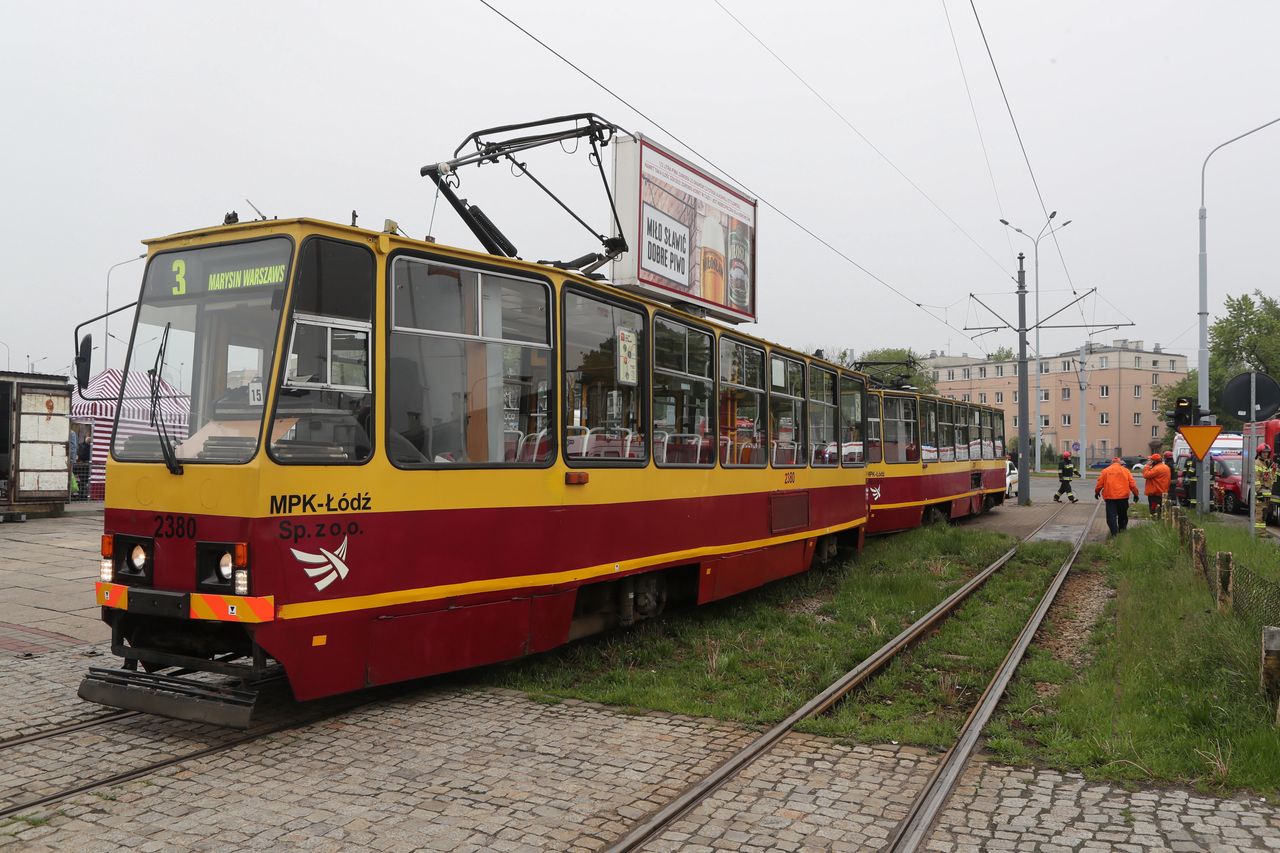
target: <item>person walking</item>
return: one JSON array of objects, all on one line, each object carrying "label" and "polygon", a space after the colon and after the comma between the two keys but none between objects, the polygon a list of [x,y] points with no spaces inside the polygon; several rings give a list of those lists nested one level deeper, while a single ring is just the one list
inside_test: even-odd
[{"label": "person walking", "polygon": [[1065,451],[1062,455],[1059,465],[1059,477],[1060,485],[1052,500],[1059,503],[1063,494],[1067,495],[1070,502],[1074,504],[1078,502],[1072,491],[1072,480],[1076,475],[1075,466],[1071,459],[1071,451]]},{"label": "person walking", "polygon": [[1272,459],[1271,448],[1265,444],[1260,444],[1257,448],[1255,459],[1255,478],[1254,482],[1255,496],[1255,510],[1254,525],[1256,530],[1265,532],[1268,507],[1275,477],[1275,470]]},{"label": "person walking", "polygon": [[1131,495],[1134,503],[1138,503],[1139,495],[1132,473],[1119,457],[1114,457],[1110,465],[1100,473],[1095,486],[1095,501],[1101,495],[1106,501],[1107,524],[1112,537],[1127,528],[1128,518],[1127,498]]},{"label": "person walking", "polygon": [[1159,453],[1151,454],[1148,464],[1143,468],[1144,486],[1144,491],[1148,500],[1150,514],[1154,518],[1160,516],[1162,509],[1165,495],[1168,490],[1171,477],[1170,469],[1165,465]]}]

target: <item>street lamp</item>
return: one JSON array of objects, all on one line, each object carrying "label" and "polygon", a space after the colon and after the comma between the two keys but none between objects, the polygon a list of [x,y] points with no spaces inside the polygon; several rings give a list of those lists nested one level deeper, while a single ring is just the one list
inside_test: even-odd
[{"label": "street lamp", "polygon": [[[133,262],[146,257],[146,252],[139,255],[113,264],[108,269],[106,276],[106,287],[105,312],[110,312],[110,280],[112,271],[117,267]],[[109,368],[109,345],[107,340],[110,336],[109,331],[109,319],[104,318],[104,369]]]},{"label": "street lamp", "polygon": [[[1207,412],[1209,408],[1208,375],[1208,334],[1207,257],[1206,236],[1205,177],[1207,164],[1212,155],[1223,147],[1279,122],[1280,118],[1276,118],[1214,147],[1205,158],[1201,172],[1201,198],[1199,210],[1199,343],[1198,366],[1198,403],[1200,409]],[[1199,466],[1197,504],[1202,513],[1209,505],[1208,464],[1202,459]]]},{"label": "street lamp", "polygon": [[1033,238],[1030,234],[1015,226],[1005,219],[998,220],[1004,225],[1033,242],[1035,302],[1035,340],[1036,362],[1035,392],[1036,396],[1035,406],[1036,444],[1035,450],[1034,471],[1041,472],[1041,440],[1042,436],[1041,413],[1041,368],[1040,327],[1038,244],[1043,237],[1056,233],[1069,225],[1074,220],[1068,220],[1055,228],[1051,228],[1051,223],[1057,214],[1056,210],[1049,214],[1044,225],[1037,236]]}]

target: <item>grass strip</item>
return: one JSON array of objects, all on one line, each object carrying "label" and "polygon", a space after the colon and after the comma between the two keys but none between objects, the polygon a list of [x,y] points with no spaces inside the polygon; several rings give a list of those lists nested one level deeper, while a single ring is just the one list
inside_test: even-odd
[{"label": "grass strip", "polygon": [[774,723],[861,661],[1008,548],[1010,537],[978,529],[938,525],[896,536],[871,540],[859,559],[813,571],[719,603],[670,613],[633,629],[582,641],[550,653],[480,672],[479,683],[518,689],[544,701],[572,698],[630,708],[718,718],[761,727]]},{"label": "grass strip", "polygon": [[[1000,715],[988,726],[988,747],[1001,760],[1019,764],[1036,763],[1081,772],[1088,778],[1132,784],[1184,784],[1216,793],[1247,789],[1266,794],[1280,790],[1280,735],[1259,688],[1259,637],[1256,631],[1232,616],[1217,613],[1204,580],[1193,571],[1173,532],[1160,525],[1143,525],[1083,555],[1104,572],[1116,594],[1090,641],[1091,661],[1079,675],[1041,649],[1035,649],[1015,679]],[[1036,690],[1036,681],[1061,685],[1055,695],[1044,696]],[[1226,550],[1217,544],[1219,531],[1210,531],[1210,548]]]}]

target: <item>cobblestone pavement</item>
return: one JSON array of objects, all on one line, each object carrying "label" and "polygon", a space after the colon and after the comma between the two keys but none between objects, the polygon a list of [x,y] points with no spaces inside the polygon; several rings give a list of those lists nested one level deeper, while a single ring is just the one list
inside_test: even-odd
[{"label": "cobblestone pavement", "polygon": [[40,651],[82,643],[109,640],[110,632],[100,618],[100,609],[95,605],[93,585],[98,575],[99,551],[103,517],[99,512],[74,512],[59,518],[32,519],[26,522],[0,525],[0,621],[0,654],[10,647],[5,640],[44,647],[40,649],[15,648],[11,651]]},{"label": "cobblestone pavement", "polygon": [[[428,681],[321,723],[277,734],[145,777],[0,820],[0,850],[221,849],[376,850],[598,850],[729,755],[754,733],[727,723],[654,713],[635,715],[583,703],[543,704],[508,691],[468,689],[463,679]],[[1256,798],[1213,799],[1178,790],[1127,792],[1069,774],[1009,768],[979,761],[967,773],[930,843],[933,850],[1280,850],[1280,810]],[[935,758],[908,747],[843,745],[816,736],[793,734],[652,845],[651,850],[858,850],[879,848],[934,765]],[[134,717],[31,745],[0,750],[0,798],[21,802],[57,784],[90,779],[216,742],[221,734],[193,724]],[[33,522],[0,528],[0,584],[27,573],[25,589],[49,594],[7,621],[63,633],[79,641],[92,640],[89,613],[61,623],[79,609],[93,578],[100,517]],[[113,661],[93,656],[102,646],[82,645],[22,658],[0,650],[0,740],[105,712],[75,699],[74,688],[87,665]],[[282,700],[273,714],[295,713],[298,707]]]}]

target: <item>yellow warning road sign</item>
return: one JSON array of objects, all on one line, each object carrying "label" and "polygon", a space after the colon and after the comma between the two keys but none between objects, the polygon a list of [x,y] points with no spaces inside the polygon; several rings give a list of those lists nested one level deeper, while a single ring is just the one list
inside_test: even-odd
[{"label": "yellow warning road sign", "polygon": [[1218,425],[1203,425],[1201,426],[1185,426],[1179,427],[1178,431],[1186,441],[1191,452],[1197,460],[1202,460],[1209,451],[1213,443],[1221,432],[1222,427]]}]

